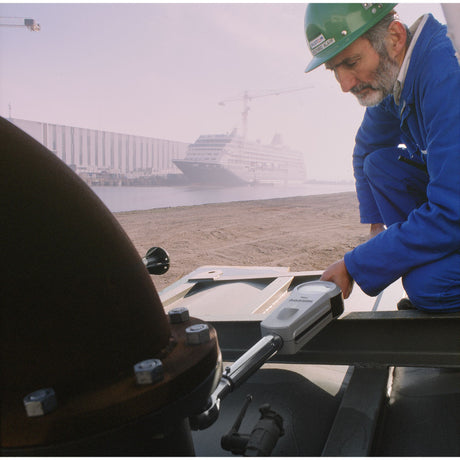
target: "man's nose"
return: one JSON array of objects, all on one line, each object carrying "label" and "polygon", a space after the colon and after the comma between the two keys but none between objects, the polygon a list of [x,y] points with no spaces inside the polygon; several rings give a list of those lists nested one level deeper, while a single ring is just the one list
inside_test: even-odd
[{"label": "man's nose", "polygon": [[357,79],[352,72],[342,68],[339,68],[335,69],[335,76],[340,85],[343,92],[349,92],[352,88],[358,84],[358,80]]}]

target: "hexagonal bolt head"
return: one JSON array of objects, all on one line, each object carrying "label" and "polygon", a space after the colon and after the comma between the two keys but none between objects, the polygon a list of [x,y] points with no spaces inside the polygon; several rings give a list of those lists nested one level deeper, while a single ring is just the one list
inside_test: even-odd
[{"label": "hexagonal bolt head", "polygon": [[148,384],[152,384],[162,380],[164,377],[163,363],[158,359],[150,359],[138,363],[134,366],[134,370],[136,377],[137,383],[143,385]]},{"label": "hexagonal bolt head", "polygon": [[41,389],[27,395],[23,400],[27,415],[30,417],[42,416],[47,414],[51,412],[57,408],[57,401],[56,397],[55,392],[52,388],[44,388],[46,389]]},{"label": "hexagonal bolt head", "polygon": [[190,317],[188,309],[185,307],[178,307],[173,309],[168,312],[169,320],[171,324],[177,324],[182,323],[188,321]]},{"label": "hexagonal bolt head", "polygon": [[198,344],[202,344],[210,341],[210,332],[209,327],[205,324],[196,324],[186,328],[187,343],[193,345]]}]

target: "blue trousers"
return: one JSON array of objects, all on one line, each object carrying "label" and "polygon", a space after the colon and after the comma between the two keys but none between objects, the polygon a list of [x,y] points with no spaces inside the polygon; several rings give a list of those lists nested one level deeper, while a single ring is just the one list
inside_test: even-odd
[{"label": "blue trousers", "polygon": [[[386,148],[373,152],[367,156],[364,163],[364,170],[381,217],[381,222],[387,226],[399,222],[404,222],[411,211],[427,201],[426,191],[429,180],[428,174],[414,166],[398,160],[401,150],[394,148]],[[456,251],[431,263],[417,267],[405,274],[402,278],[404,288],[410,300],[418,309],[438,312],[445,311],[460,311],[460,251]]]}]

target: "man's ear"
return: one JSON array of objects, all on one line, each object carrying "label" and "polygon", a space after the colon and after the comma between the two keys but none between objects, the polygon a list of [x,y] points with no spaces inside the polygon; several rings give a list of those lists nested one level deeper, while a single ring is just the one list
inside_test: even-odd
[{"label": "man's ear", "polygon": [[388,29],[388,33],[386,39],[386,46],[388,54],[390,58],[396,61],[401,65],[404,59],[405,54],[406,50],[406,46],[407,34],[405,26],[399,21],[395,20],[389,25]]}]

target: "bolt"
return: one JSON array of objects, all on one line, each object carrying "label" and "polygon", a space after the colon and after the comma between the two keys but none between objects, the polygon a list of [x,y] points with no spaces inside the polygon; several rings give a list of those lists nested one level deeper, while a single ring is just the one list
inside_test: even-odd
[{"label": "bolt", "polygon": [[168,312],[169,320],[171,324],[176,324],[185,322],[189,320],[189,312],[187,308],[185,307],[178,307],[173,309]]},{"label": "bolt", "polygon": [[138,384],[152,384],[157,382],[163,379],[164,373],[163,366],[161,360],[157,359],[150,359],[137,363],[134,367],[134,371],[136,376],[136,380]]},{"label": "bolt", "polygon": [[202,344],[208,342],[210,339],[210,334],[209,327],[205,324],[196,324],[186,328],[186,335],[188,344]]},{"label": "bolt", "polygon": [[56,397],[55,392],[52,388],[44,388],[46,389],[41,389],[27,395],[23,400],[26,412],[29,417],[42,416],[51,412],[57,408],[57,401]]}]

